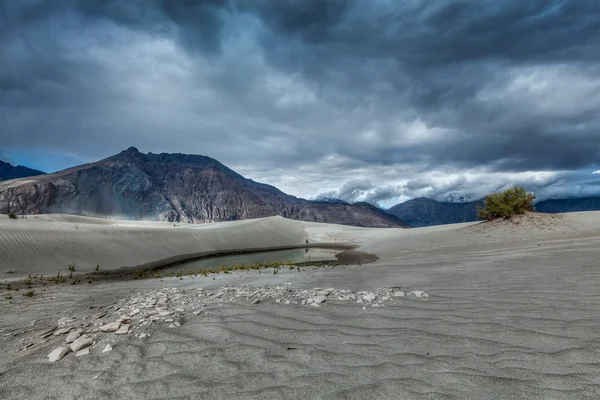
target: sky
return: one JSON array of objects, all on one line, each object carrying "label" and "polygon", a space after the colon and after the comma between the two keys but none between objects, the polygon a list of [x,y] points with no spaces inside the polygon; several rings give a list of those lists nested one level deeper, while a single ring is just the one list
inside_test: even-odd
[{"label": "sky", "polygon": [[246,177],[275,186],[289,194],[307,198],[328,196],[350,201],[367,201],[385,208],[417,196],[456,201],[478,198],[518,183],[542,198],[600,196],[600,0],[439,0],[302,0],[216,0],[194,1],[138,0],[0,0],[0,159],[49,172],[104,158],[135,145],[142,152],[200,154],[215,158]]}]

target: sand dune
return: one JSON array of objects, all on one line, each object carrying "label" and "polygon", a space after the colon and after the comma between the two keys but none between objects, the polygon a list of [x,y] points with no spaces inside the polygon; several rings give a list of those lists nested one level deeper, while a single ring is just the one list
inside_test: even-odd
[{"label": "sand dune", "polygon": [[[93,272],[98,263],[103,271],[126,266],[135,266],[182,255],[238,249],[289,246],[303,244],[308,236],[297,222],[278,217],[262,219],[199,225],[152,222],[123,221],[64,215],[42,215],[18,220],[0,219],[0,277],[22,277],[31,274],[56,274],[58,270],[67,271],[69,264],[76,263],[78,272]],[[14,273],[7,276],[7,270]]]},{"label": "sand dune", "polygon": [[[0,364],[0,399],[51,398],[133,398],[282,399],[595,399],[600,397],[600,289],[600,213],[563,214],[551,227],[544,221],[524,219],[520,224],[467,224],[406,230],[366,229],[271,219],[185,229],[110,225],[111,233],[85,225],[89,234],[150,239],[143,249],[159,242],[159,233],[193,236],[196,242],[216,248],[231,239],[246,247],[272,241],[284,243],[300,240],[360,243],[360,250],[375,253],[381,258],[373,264],[343,268],[297,271],[238,273],[213,277],[118,282],[86,286],[50,286],[31,299],[14,294],[14,304],[3,304],[0,325],[0,347],[5,355]],[[280,285],[286,282],[293,288],[331,287],[364,290],[385,286],[402,286],[404,290],[422,289],[431,295],[425,302],[402,297],[377,308],[346,302],[327,302],[321,308],[265,302],[260,304],[207,300],[204,315],[185,314],[183,326],[173,329],[160,324],[147,328],[150,338],[96,334],[97,343],[86,357],[68,357],[52,365],[45,357],[62,339],[56,339],[27,351],[17,351],[22,339],[68,315],[83,318],[96,310],[133,294],[170,286],[188,293],[200,287],[210,291],[227,284]],[[127,244],[95,244],[103,249],[97,254],[109,254],[108,248],[127,248]],[[31,242],[24,233],[12,231],[13,243]],[[251,243],[236,238],[232,233],[238,228],[251,236]],[[65,223],[60,232],[68,232],[72,223],[47,220],[48,225]],[[110,354],[100,351],[110,340],[114,349]],[[199,234],[210,231],[209,239]]]}]

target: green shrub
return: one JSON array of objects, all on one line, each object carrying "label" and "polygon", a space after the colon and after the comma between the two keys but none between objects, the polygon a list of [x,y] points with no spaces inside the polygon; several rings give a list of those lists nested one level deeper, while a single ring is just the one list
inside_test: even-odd
[{"label": "green shrub", "polygon": [[484,207],[478,207],[478,215],[479,219],[488,220],[501,219],[499,218],[508,219],[516,215],[519,215],[529,211],[535,211],[533,203],[535,196],[531,193],[526,192],[525,188],[516,186],[512,188],[499,193],[495,193],[488,196],[484,201]]},{"label": "green shrub", "polygon": [[17,219],[17,216],[13,213],[9,213],[8,216],[10,219]]}]

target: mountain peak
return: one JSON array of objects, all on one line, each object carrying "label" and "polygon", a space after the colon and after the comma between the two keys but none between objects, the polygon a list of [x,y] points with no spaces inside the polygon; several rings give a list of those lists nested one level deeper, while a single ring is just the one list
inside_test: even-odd
[{"label": "mountain peak", "polygon": [[126,150],[122,151],[122,153],[131,154],[140,154],[139,150],[136,147],[132,146]]}]

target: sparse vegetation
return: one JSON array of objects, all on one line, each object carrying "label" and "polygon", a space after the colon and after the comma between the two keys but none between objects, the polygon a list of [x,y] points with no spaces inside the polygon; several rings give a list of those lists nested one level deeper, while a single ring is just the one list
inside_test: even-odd
[{"label": "sparse vegetation", "polygon": [[17,219],[17,218],[16,214],[12,213],[9,213],[8,215],[9,219]]},{"label": "sparse vegetation", "polygon": [[478,218],[484,220],[508,219],[516,215],[520,215],[530,211],[535,211],[533,203],[535,196],[533,193],[529,193],[522,187],[516,186],[512,188],[499,193],[495,193],[488,196],[484,202],[484,207],[478,207]]},{"label": "sparse vegetation", "polygon": [[33,290],[30,290],[25,293],[23,293],[23,296],[29,297],[33,297],[35,294]]},{"label": "sparse vegetation", "polygon": [[75,272],[75,263],[71,263],[73,264],[69,264],[68,268],[70,272]]}]

